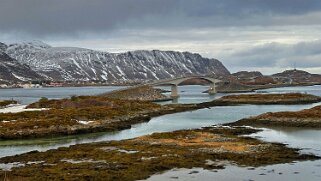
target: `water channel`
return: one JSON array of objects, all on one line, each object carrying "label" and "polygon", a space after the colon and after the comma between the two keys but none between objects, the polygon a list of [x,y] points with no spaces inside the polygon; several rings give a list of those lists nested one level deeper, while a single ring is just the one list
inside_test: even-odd
[{"label": "water channel", "polygon": [[[300,105],[251,105],[233,106],[217,107],[209,109],[204,109],[188,112],[172,114],[153,118],[150,122],[134,125],[131,129],[109,133],[100,133],[71,136],[47,138],[28,140],[0,141],[0,157],[19,154],[34,150],[44,151],[50,149],[77,144],[103,141],[128,139],[156,132],[164,132],[185,129],[198,128],[218,124],[233,122],[243,118],[256,115],[267,112],[288,111],[295,111],[310,108],[321,104]],[[172,179],[177,180],[279,180],[283,179],[290,180],[321,180],[321,161],[308,161],[288,164],[282,164],[256,168],[239,167],[234,165],[227,166],[225,170],[209,171],[198,168],[189,170],[185,169],[172,170],[158,175],[153,176],[147,180],[168,180]],[[270,142],[279,142],[288,144],[289,147],[302,148],[304,153],[312,153],[321,156],[321,130],[315,129],[297,129],[290,128],[286,129],[263,129],[265,131],[250,135]],[[212,96],[200,93],[208,88],[205,86],[183,86],[179,88],[181,97],[177,101],[181,103],[185,103],[210,101],[225,94],[219,94]],[[263,90],[266,92],[278,93],[285,92],[297,92],[308,93],[321,96],[321,86],[311,86],[309,87],[296,87],[278,88]],[[58,93],[58,96],[52,98],[59,98],[73,95],[83,88],[72,88],[73,91],[66,93]],[[90,94],[94,94],[101,93],[110,88],[102,87],[97,87],[98,91],[93,88],[91,90],[97,91],[94,93],[89,90]],[[46,96],[38,92],[33,99]],[[0,99],[5,96],[0,89]],[[31,99],[27,98],[23,102],[28,103]],[[188,174],[192,171],[198,171],[193,174]],[[64,92],[63,88],[58,90]],[[117,89],[115,86],[112,90]],[[57,89],[55,93],[57,96]]]}]

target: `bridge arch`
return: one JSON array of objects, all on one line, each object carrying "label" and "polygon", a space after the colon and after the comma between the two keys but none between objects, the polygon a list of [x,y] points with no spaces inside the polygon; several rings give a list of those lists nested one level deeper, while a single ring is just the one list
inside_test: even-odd
[{"label": "bridge arch", "polygon": [[221,82],[221,80],[205,76],[189,76],[191,77],[186,77],[176,78],[164,80],[160,80],[153,83],[150,85],[157,86],[166,85],[170,85],[171,87],[171,96],[172,98],[176,98],[179,97],[178,90],[178,85],[187,80],[194,79],[200,79],[205,80],[209,82],[210,82],[209,94],[215,94],[217,93],[216,88],[216,83]]}]

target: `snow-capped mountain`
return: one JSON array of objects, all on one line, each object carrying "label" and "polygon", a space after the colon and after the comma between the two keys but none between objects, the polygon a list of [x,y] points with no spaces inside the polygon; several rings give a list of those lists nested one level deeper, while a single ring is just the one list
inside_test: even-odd
[{"label": "snow-capped mountain", "polygon": [[7,55],[4,51],[3,53],[4,48],[1,47],[7,47],[2,43],[0,43],[0,82],[4,83],[9,82],[16,82],[36,80],[42,79],[43,78],[39,75],[28,66],[20,63],[16,60]]},{"label": "snow-capped mountain", "polygon": [[204,58],[198,54],[186,52],[162,51],[155,50],[151,51],[134,51],[123,53],[110,53],[80,48],[66,47],[53,47],[41,42],[30,42],[28,43],[10,44],[6,50],[7,54],[21,63],[29,66],[35,71],[43,76],[47,79],[58,80],[84,81],[93,80],[109,81],[126,80],[152,80],[163,79],[187,75],[204,75],[208,74],[227,75],[230,73],[219,60]]}]

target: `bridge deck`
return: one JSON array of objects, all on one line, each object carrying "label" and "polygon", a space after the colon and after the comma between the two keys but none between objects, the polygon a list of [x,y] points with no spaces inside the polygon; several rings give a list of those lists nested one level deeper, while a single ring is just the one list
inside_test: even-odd
[{"label": "bridge deck", "polygon": [[203,79],[215,84],[215,83],[220,82],[221,82],[221,80],[205,76],[192,76],[188,77],[185,77],[169,79],[162,80],[156,81],[152,83],[148,84],[151,85],[155,86],[158,85],[177,85],[187,80],[192,79]]}]

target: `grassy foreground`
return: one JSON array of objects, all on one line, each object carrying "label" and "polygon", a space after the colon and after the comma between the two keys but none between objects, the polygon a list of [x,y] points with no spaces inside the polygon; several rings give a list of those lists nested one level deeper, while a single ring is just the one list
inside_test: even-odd
[{"label": "grassy foreground", "polygon": [[155,133],[150,135],[128,140],[75,145],[68,148],[61,148],[44,152],[38,152],[36,151],[20,155],[2,158],[0,159],[0,163],[14,163],[21,166],[13,168],[10,172],[0,171],[0,178],[6,178],[12,180],[101,180],[132,181],[140,179],[145,179],[154,174],[175,168],[186,168],[201,167],[207,169],[223,169],[222,161],[228,161],[235,164],[245,166],[258,166],[272,164],[292,162],[293,161],[318,159],[318,157],[310,155],[300,155],[297,149],[288,148],[282,144],[268,143],[251,138],[243,137],[238,136],[253,133],[258,130],[247,128],[231,128],[209,127],[202,129],[178,131],[166,133]]}]

